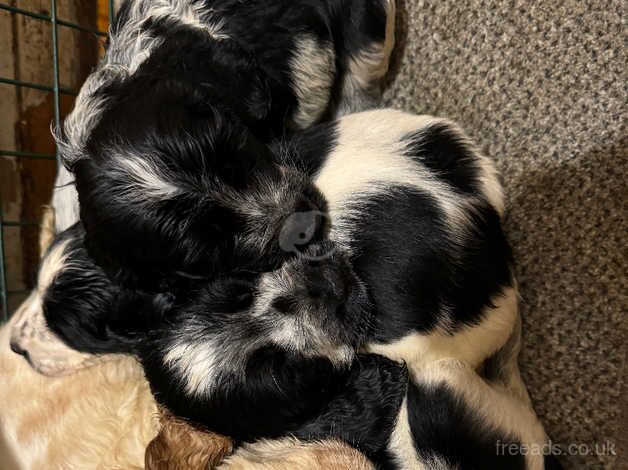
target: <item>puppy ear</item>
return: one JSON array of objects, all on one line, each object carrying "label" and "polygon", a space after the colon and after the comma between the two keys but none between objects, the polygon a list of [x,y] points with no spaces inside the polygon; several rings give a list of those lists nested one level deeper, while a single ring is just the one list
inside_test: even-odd
[{"label": "puppy ear", "polygon": [[[99,266],[95,264],[88,254],[84,242],[85,231],[79,222],[59,235],[44,258],[39,275],[39,287],[45,291],[42,297],[42,309],[48,327],[71,348],[88,353],[122,353],[131,352],[133,339],[127,332],[134,331],[124,325],[124,319],[134,312],[129,308],[135,306],[118,286],[112,282]],[[134,294],[134,301],[137,305],[141,297]]]},{"label": "puppy ear", "polygon": [[314,359],[298,358],[285,351],[275,347],[266,347],[255,352],[248,362],[244,371],[237,374],[226,374],[218,378],[212,388],[211,396],[185,394],[185,384],[164,367],[162,358],[157,355],[144,354],[141,358],[156,399],[174,414],[203,424],[213,431],[230,437],[239,442],[282,436],[296,430],[306,422],[314,418],[343,384],[346,371],[336,370],[328,360],[319,358]]},{"label": "puppy ear", "polygon": [[386,448],[388,439],[394,428],[398,413],[407,390],[408,380],[408,372],[405,366],[382,356],[369,354],[357,356],[347,376],[342,388],[325,406],[314,419],[310,420],[293,433],[296,437],[312,440],[335,437],[348,442],[355,442],[358,448],[368,456],[373,457]]}]

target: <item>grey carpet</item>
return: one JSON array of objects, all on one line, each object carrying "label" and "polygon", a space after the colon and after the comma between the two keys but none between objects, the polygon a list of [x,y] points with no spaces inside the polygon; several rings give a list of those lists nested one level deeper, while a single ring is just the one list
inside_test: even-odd
[{"label": "grey carpet", "polygon": [[628,230],[626,218],[627,136],[624,128],[626,97],[626,34],[622,27],[625,4],[622,0],[607,1],[549,0],[520,1],[400,0],[398,57],[384,101],[395,108],[450,117],[460,122],[498,164],[506,190],[508,204],[507,229],[516,257],[524,320],[523,371],[536,408],[554,442],[567,451],[570,444],[587,444],[592,455],[561,456],[560,461],[569,469],[619,468],[628,456],[596,455],[605,453],[600,446],[607,441],[620,443],[620,429],[627,418],[621,411],[624,396],[627,326],[626,234]]}]

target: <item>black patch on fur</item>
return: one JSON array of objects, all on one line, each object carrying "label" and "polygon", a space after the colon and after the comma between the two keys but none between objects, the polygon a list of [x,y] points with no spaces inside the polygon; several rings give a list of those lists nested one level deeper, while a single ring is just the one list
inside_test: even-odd
[{"label": "black patch on fur", "polygon": [[293,434],[298,437],[305,440],[332,438],[341,439],[362,452],[381,468],[394,468],[387,446],[394,428],[401,404],[405,395],[408,378],[407,369],[400,364],[378,355],[359,355],[354,362],[341,392],[325,405],[317,417],[304,425]]},{"label": "black patch on fur", "polygon": [[466,142],[461,139],[459,134],[453,131],[450,125],[442,123],[436,123],[407,136],[403,140],[406,146],[405,154],[419,163],[424,165],[438,177],[446,182],[457,191],[467,194],[480,194],[479,171],[476,155]]},{"label": "black patch on fur", "polygon": [[210,396],[189,396],[184,388],[184,382],[164,366],[160,356],[147,351],[140,356],[154,395],[157,401],[179,416],[201,423],[214,431],[231,437],[238,441],[250,441],[264,437],[270,438],[282,436],[299,429],[301,425],[319,414],[323,406],[345,386],[344,372],[335,370],[328,360],[298,358],[274,347],[267,347],[256,351],[248,361],[244,379],[236,375],[224,376],[217,380]]},{"label": "black patch on fur", "polygon": [[83,243],[84,232],[79,222],[58,236],[50,249],[55,249],[62,243],[67,243],[64,253],[68,254],[64,266],[56,275],[52,283],[47,287],[42,300],[43,311],[48,327],[69,346],[79,351],[97,354],[104,353],[133,353],[135,342],[148,325],[155,322],[160,313],[169,309],[170,301],[167,295],[152,296],[138,291],[124,289],[113,283],[99,267],[89,257]]},{"label": "black patch on fur", "polygon": [[443,308],[448,307],[456,327],[477,322],[484,307],[491,305],[491,300],[502,288],[511,284],[511,253],[501,228],[499,217],[493,209],[482,205],[471,215],[472,224],[467,235],[460,234],[462,243],[458,242],[445,222],[443,214],[429,195],[413,189],[397,187],[389,189],[385,195],[377,195],[357,204],[363,215],[353,226],[352,232],[354,256],[353,263],[357,273],[369,287],[377,321],[373,333],[375,341],[390,341],[405,335],[412,331],[428,331],[434,327]]},{"label": "black patch on fur", "polygon": [[506,436],[491,430],[481,420],[446,384],[429,386],[409,384],[407,402],[410,427],[417,453],[425,459],[431,456],[439,457],[451,467],[466,470],[483,470],[487,469],[504,470],[525,470],[525,458],[521,455],[509,455],[506,451],[503,456],[498,453],[497,443],[520,445],[518,441],[511,436]]}]

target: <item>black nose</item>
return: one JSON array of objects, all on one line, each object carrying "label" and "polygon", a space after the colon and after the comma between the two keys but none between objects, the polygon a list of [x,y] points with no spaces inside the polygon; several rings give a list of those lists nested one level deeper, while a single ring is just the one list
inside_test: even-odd
[{"label": "black nose", "polygon": [[28,357],[28,352],[20,346],[17,342],[13,341],[10,342],[10,347],[13,352],[22,356],[27,357]]}]

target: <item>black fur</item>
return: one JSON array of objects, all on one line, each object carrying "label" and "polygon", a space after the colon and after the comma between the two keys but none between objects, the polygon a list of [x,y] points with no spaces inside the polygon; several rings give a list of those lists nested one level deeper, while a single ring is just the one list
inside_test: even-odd
[{"label": "black fur", "polygon": [[522,454],[510,455],[506,453],[500,454],[497,443],[520,445],[517,439],[499,432],[487,426],[480,416],[464,402],[457,398],[454,391],[446,384],[439,384],[432,386],[410,384],[408,390],[408,405],[410,426],[417,452],[426,458],[436,456],[443,460],[452,468],[475,470],[493,469],[498,470],[525,470],[525,462]]},{"label": "black fur", "polygon": [[[176,283],[178,270],[196,276],[214,277],[234,267],[226,262],[239,253],[238,266],[250,269],[270,269],[254,262],[278,255],[262,249],[269,239],[248,243],[252,224],[250,211],[239,211],[225,194],[230,191],[247,192],[250,198],[259,197],[259,190],[290,181],[292,198],[283,201],[262,193],[263,217],[281,220],[277,213],[290,213],[304,204],[321,211],[319,198],[309,184],[285,173],[269,160],[266,146],[272,138],[329,116],[344,98],[342,84],[350,73],[348,63],[385,38],[386,16],[384,0],[256,0],[244,2],[237,0],[179,0],[173,4],[191,4],[202,14],[208,14],[200,23],[217,31],[213,34],[178,19],[176,14],[150,16],[152,6],[139,13],[136,5],[151,5],[145,0],[128,0],[117,17],[104,61],[87,83],[96,90],[78,99],[77,112],[91,113],[95,124],[82,130],[80,143],[74,135],[83,124],[70,125],[59,139],[62,156],[75,175],[89,254],[111,277],[129,287],[161,291]],[[310,79],[329,89],[328,99],[308,105],[311,115],[305,123],[296,121],[301,104],[315,94],[298,92],[298,88],[311,84],[297,83],[292,64],[293,59],[314,60],[318,54],[330,54],[331,68]],[[144,170],[169,184],[170,191],[153,193],[142,184],[123,161],[144,165]],[[134,37],[159,38],[135,71],[131,66],[135,58],[124,55],[124,48],[133,46]],[[314,50],[301,53],[297,49],[305,37],[314,42]],[[86,103],[101,103],[96,111],[86,107]],[[139,14],[148,15],[138,23]]]}]

